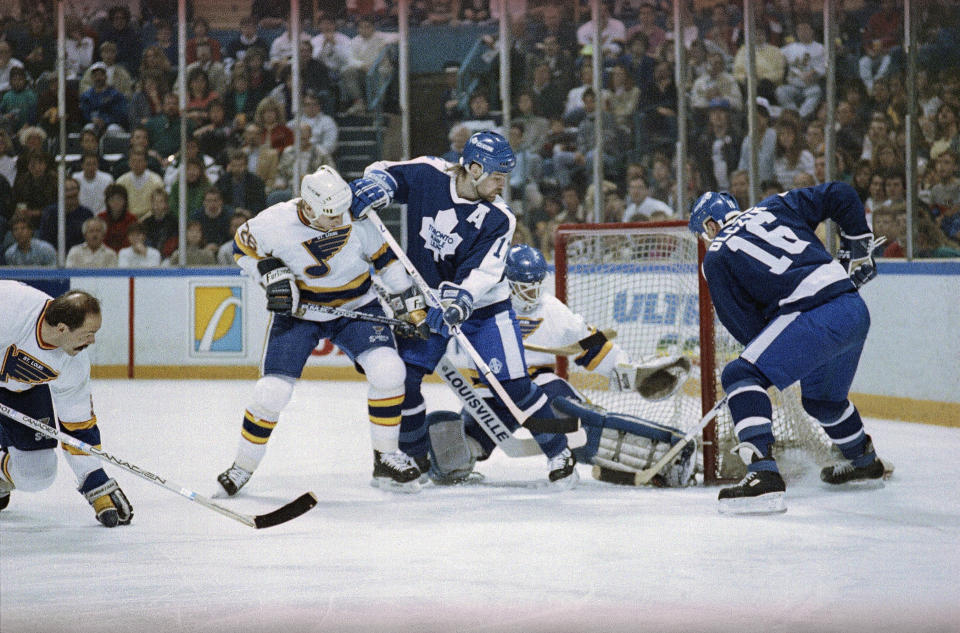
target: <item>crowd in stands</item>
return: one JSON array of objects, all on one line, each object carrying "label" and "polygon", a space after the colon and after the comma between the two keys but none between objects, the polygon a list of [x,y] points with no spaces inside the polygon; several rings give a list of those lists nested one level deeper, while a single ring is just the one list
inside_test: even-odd
[{"label": "crowd in stands", "polygon": [[[232,264],[228,243],[242,221],[291,196],[296,162],[291,58],[294,44],[301,53],[301,174],[335,163],[339,150],[336,118],[365,112],[364,79],[384,49],[396,41],[396,1],[351,0],[309,17],[299,42],[292,42],[281,3],[257,2],[228,38],[212,36],[209,23],[198,15],[191,20],[186,47],[186,110],[180,110],[174,16],[148,12],[136,17],[122,4],[91,15],[68,15],[66,25],[68,163],[65,190],[67,266],[152,266],[178,263],[179,165],[186,164],[187,264]],[[688,203],[707,190],[728,189],[747,207],[749,151],[742,2],[692,2],[678,30],[667,0],[612,0],[601,5],[602,89],[593,89],[593,28],[588,3],[527,0],[524,13],[512,16],[510,129],[502,129],[518,155],[509,190],[518,219],[517,237],[551,255],[553,227],[562,222],[594,220],[593,162],[603,164],[602,222],[643,221],[683,217],[673,170],[679,89],[688,97],[688,149],[682,182]],[[857,0],[841,3],[836,58],[836,174],[858,189],[875,232],[888,237],[882,256],[904,257],[907,221],[905,208],[906,108],[902,5],[895,0]],[[22,19],[0,18],[0,258],[5,265],[56,265],[58,220],[55,152],[59,149],[54,20],[41,6]],[[825,52],[821,42],[822,15],[802,3],[758,3],[756,38],[758,167],[762,195],[825,180]],[[942,2],[920,6],[917,97],[920,110],[917,166],[920,209],[913,221],[915,256],[960,256],[960,10]],[[455,161],[472,131],[503,127],[495,35],[484,35],[489,70],[471,95],[460,94],[462,58],[449,61],[443,72],[450,81],[439,108],[446,146],[432,152]],[[500,4],[489,0],[412,0],[409,15],[413,25],[494,25]],[[687,71],[680,86],[675,85],[675,41],[678,31],[686,51]],[[186,157],[180,155],[180,128],[187,131]],[[599,119],[603,132],[598,156],[595,141]]]}]

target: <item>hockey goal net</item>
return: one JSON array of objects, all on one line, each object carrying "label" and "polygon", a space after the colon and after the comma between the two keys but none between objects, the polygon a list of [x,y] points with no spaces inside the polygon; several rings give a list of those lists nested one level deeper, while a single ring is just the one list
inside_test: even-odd
[{"label": "hockey goal net", "polygon": [[[590,373],[561,357],[557,370],[594,402],[610,411],[626,413],[685,430],[694,427],[719,398],[721,368],[740,353],[741,347],[716,319],[703,277],[699,273],[705,246],[688,230],[684,221],[651,223],[560,225],[555,233],[556,296],[598,329],[614,328],[618,334],[616,341],[636,362],[662,355],[683,354],[691,359],[693,368],[689,379],[673,397],[654,403],[635,394],[610,389],[608,378]],[[770,388],[774,409],[775,454],[786,476],[798,476],[812,461],[822,466],[835,461],[832,444],[817,422],[802,410],[797,385],[782,392]],[[746,468],[731,450],[737,443],[726,407],[701,437],[703,482],[708,484],[741,478]]]}]

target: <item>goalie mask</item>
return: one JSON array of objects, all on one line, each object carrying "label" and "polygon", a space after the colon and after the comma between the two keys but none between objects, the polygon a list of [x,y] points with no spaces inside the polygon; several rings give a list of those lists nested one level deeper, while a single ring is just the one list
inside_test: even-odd
[{"label": "goalie mask", "polygon": [[530,245],[520,244],[512,247],[508,252],[506,259],[506,269],[505,274],[509,284],[514,308],[521,312],[528,312],[536,308],[539,303],[542,292],[543,282],[547,273],[547,262],[540,251]]},{"label": "goalie mask", "polygon": [[691,212],[689,223],[689,230],[696,235],[700,235],[707,238],[704,225],[707,219],[713,219],[722,226],[730,216],[741,213],[738,202],[729,192],[708,192],[699,197]]},{"label": "goalie mask", "polygon": [[301,206],[301,213],[303,217],[312,228],[322,229],[318,222],[321,217],[338,217],[349,210],[352,199],[352,193],[350,187],[338,173],[328,166],[323,165],[316,172],[304,176],[301,182],[301,199],[305,204]]}]

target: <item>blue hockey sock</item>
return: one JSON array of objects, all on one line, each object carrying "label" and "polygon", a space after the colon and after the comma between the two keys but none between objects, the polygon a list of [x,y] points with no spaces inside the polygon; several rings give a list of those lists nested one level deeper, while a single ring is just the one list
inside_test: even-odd
[{"label": "blue hockey sock", "polygon": [[[875,457],[875,453],[871,450],[869,458],[865,453],[867,438],[859,412],[849,400],[839,401],[829,401],[803,397],[801,401],[804,410],[819,421],[824,430],[845,457],[850,460],[854,460],[854,465],[859,466],[869,464]],[[857,463],[861,458],[866,459],[864,463]]]},{"label": "blue hockey sock", "polygon": [[[549,398],[545,392],[528,378],[524,377],[519,379],[501,381],[502,386],[517,406],[523,411],[528,412],[533,409],[530,418],[552,419],[557,417],[557,413],[551,408]],[[561,434],[544,434],[538,433],[532,435],[547,457],[552,458],[564,450],[567,446],[566,436]],[[502,420],[513,417],[503,408]],[[500,415],[502,406],[498,401],[496,405],[496,412]]]},{"label": "blue hockey sock", "polygon": [[413,366],[407,366],[407,372],[405,380],[405,394],[402,406],[399,440],[399,449],[412,457],[421,456],[427,454],[429,445],[428,428],[426,424],[426,406],[421,391],[421,383],[424,374],[422,370]]}]

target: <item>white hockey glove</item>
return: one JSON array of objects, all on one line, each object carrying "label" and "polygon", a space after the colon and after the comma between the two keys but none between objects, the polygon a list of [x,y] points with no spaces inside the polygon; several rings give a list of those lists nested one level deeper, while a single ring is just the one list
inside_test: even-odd
[{"label": "white hockey glove", "polygon": [[261,283],[265,289],[267,298],[267,307],[269,311],[289,314],[295,312],[299,305],[299,292],[293,272],[279,259],[274,257],[268,257],[258,262],[257,269],[261,276]]},{"label": "white hockey glove", "polygon": [[[417,336],[423,339],[429,338],[429,328],[425,322],[427,314],[425,300],[423,296],[415,286],[411,286],[406,290],[397,294],[388,295],[388,302],[393,312],[394,317],[411,324],[413,336]],[[398,334],[412,338],[398,329]]]},{"label": "white hockey glove", "polygon": [[106,527],[115,527],[119,525],[126,525],[131,522],[133,514],[132,507],[129,501],[114,479],[110,478],[102,485],[85,493],[84,496],[95,511],[97,520]]},{"label": "white hockey glove", "polygon": [[665,399],[671,396],[682,386],[690,372],[691,364],[689,359],[684,356],[668,356],[658,358],[639,364],[619,364],[611,371],[611,386],[620,391],[636,391],[644,398],[652,401]]},{"label": "white hockey glove", "polygon": [[858,289],[878,275],[873,254],[876,248],[886,243],[886,237],[882,236],[877,238],[871,233],[855,236],[847,236],[841,232],[841,248],[837,253],[837,258],[840,264],[844,266],[851,280]]}]

